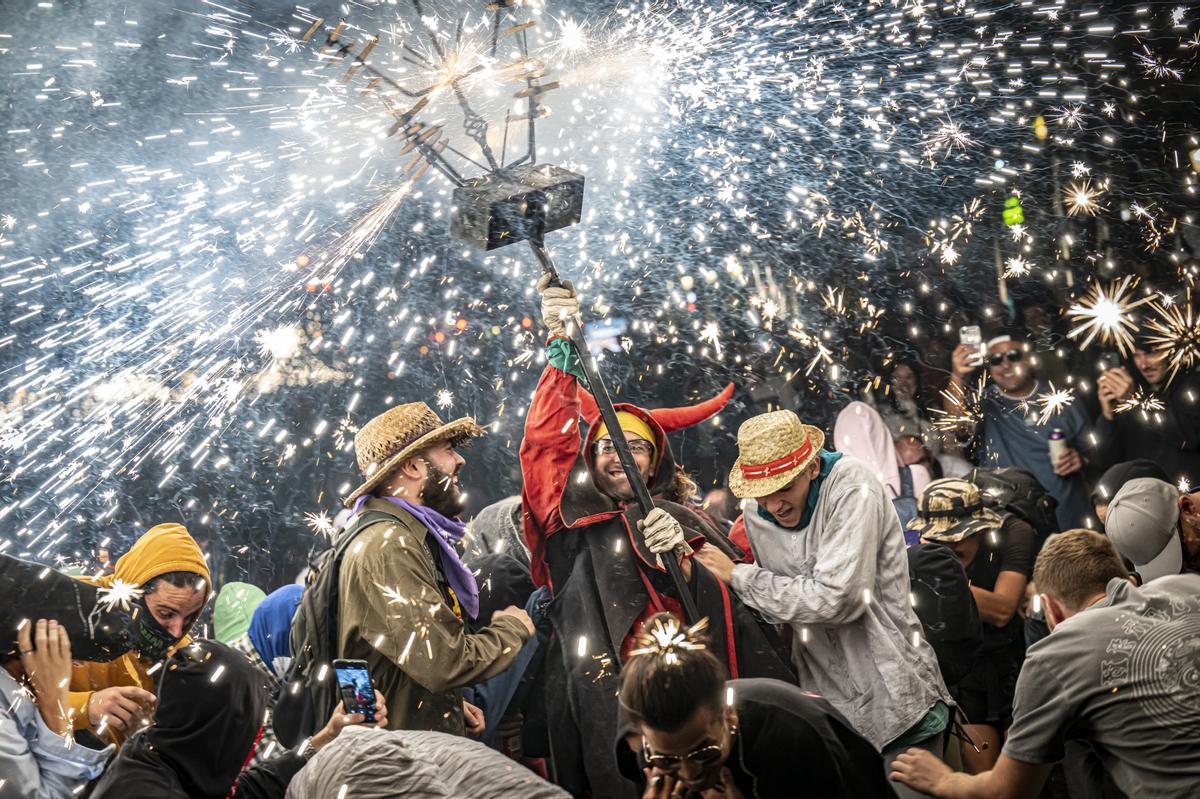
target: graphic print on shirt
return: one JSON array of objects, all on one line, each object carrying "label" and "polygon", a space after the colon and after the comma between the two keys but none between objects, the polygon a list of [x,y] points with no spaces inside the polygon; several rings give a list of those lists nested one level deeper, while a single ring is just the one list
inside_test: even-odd
[{"label": "graphic print on shirt", "polygon": [[1101,660],[1101,681],[1103,686],[1114,691],[1131,689],[1149,718],[1161,726],[1200,723],[1200,598],[1168,599],[1155,597],[1143,613],[1123,619],[1121,636],[1110,639],[1105,651],[1113,657]]}]

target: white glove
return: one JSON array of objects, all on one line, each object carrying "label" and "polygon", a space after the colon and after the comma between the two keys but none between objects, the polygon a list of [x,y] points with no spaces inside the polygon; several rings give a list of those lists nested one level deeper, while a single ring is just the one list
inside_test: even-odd
[{"label": "white glove", "polygon": [[566,323],[580,314],[580,303],[572,284],[565,280],[561,286],[549,287],[550,278],[549,274],[544,274],[538,284],[537,288],[542,297],[541,310],[543,323],[553,335],[566,335]]},{"label": "white glove", "polygon": [[676,551],[682,554],[689,554],[693,551],[686,541],[683,529],[678,521],[662,508],[655,508],[642,520],[638,521],[638,527],[643,533],[647,548],[655,554],[672,551]]}]

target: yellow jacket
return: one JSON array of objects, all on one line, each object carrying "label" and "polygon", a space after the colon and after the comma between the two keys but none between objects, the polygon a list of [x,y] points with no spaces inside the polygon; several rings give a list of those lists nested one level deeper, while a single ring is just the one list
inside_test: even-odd
[{"label": "yellow jacket", "polygon": [[[206,601],[212,590],[210,573],[203,554],[196,542],[182,525],[170,523],[155,526],[141,536],[128,553],[119,559],[112,574],[82,580],[108,589],[118,580],[130,585],[141,586],[158,576],[177,571],[196,573],[203,577],[207,586]],[[96,731],[89,721],[87,708],[93,692],[116,686],[137,686],[154,693],[156,676],[147,672],[153,664],[143,661],[136,652],[132,651],[109,663],[86,662],[73,667],[70,685],[70,699],[74,729]],[[124,736],[109,727],[105,732],[119,747]],[[172,650],[189,644],[191,639],[185,636]]]}]

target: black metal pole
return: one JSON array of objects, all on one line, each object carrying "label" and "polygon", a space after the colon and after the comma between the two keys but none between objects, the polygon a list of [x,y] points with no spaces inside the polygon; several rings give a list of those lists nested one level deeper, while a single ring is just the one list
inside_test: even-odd
[{"label": "black metal pole", "polygon": [[[638,468],[624,436],[618,433],[621,429],[611,398],[587,346],[580,319],[576,317],[568,326],[568,336],[587,377],[591,393],[595,399],[602,420],[608,430],[612,432],[611,438],[624,472],[633,490],[635,498],[644,518],[655,506],[653,500]],[[699,611],[690,593],[677,555],[673,552],[663,552],[661,557],[678,594],[689,624],[696,624],[700,619]],[[551,276],[551,285],[562,285],[558,273],[540,237],[535,235],[528,241],[544,272]]]}]

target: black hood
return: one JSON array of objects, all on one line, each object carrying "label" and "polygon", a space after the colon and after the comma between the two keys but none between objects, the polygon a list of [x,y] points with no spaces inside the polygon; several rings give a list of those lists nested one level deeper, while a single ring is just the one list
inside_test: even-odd
[{"label": "black hood", "polygon": [[102,601],[101,589],[43,565],[0,554],[0,629],[4,637],[0,640],[0,655],[17,657],[16,630],[22,620],[53,619],[65,628],[70,640],[72,659],[82,661],[106,662],[120,657],[134,648],[136,627],[129,608],[113,607]]},{"label": "black hood", "polygon": [[152,725],[128,740],[99,783],[92,797],[143,796],[159,798],[183,795],[194,799],[225,799],[250,757],[262,727],[269,696],[265,675],[249,663],[244,655],[216,641],[200,640],[176,652],[165,664],[159,686],[157,707]]}]

